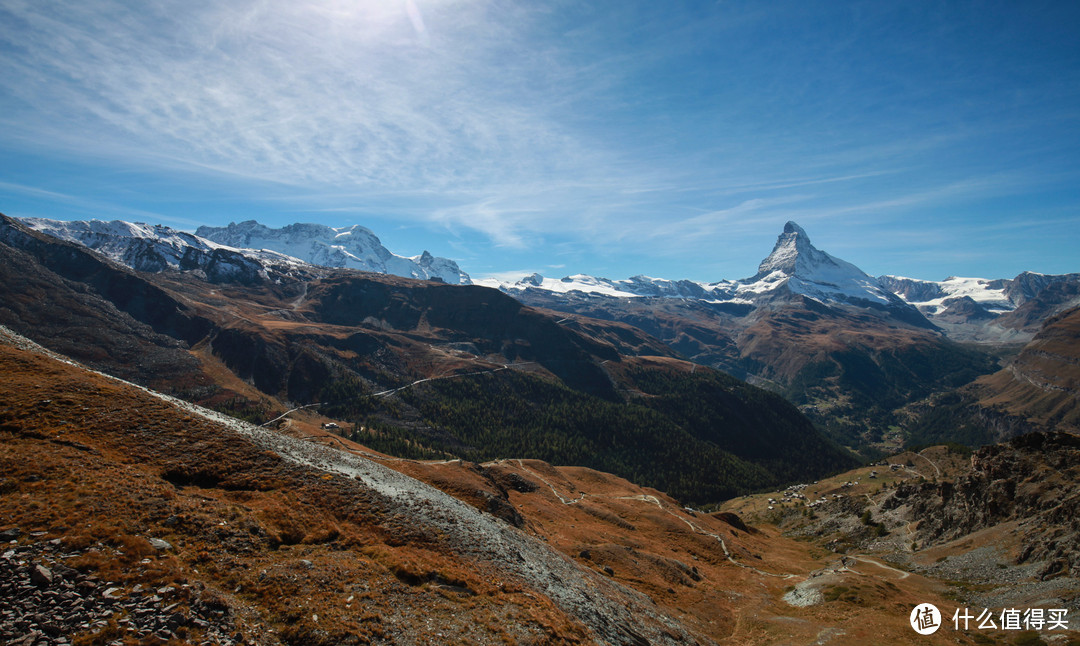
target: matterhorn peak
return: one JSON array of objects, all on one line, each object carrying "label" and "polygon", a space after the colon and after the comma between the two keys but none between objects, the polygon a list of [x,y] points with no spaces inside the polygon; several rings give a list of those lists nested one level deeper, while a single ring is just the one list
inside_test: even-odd
[{"label": "matterhorn peak", "polygon": [[784,225],[783,233],[779,236],[772,252],[759,266],[756,278],[762,278],[774,272],[779,271],[789,276],[794,276],[807,273],[823,263],[835,263],[835,259],[813,247],[805,230],[793,221],[789,221]]},{"label": "matterhorn peak", "polygon": [[792,220],[785,224],[770,255],[762,261],[755,276],[738,282],[737,292],[744,298],[751,295],[776,293],[780,290],[791,293],[803,294],[822,301],[865,301],[895,305],[898,301],[895,295],[882,288],[879,282],[854,265],[815,248],[805,230]]},{"label": "matterhorn peak", "polygon": [[805,239],[805,242],[809,243],[809,239],[804,229],[793,221],[788,221],[785,225],[783,233],[786,234],[794,234]]}]

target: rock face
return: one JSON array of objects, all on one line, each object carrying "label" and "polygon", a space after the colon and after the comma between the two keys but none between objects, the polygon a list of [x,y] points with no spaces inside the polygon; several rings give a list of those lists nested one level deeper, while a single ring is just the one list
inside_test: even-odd
[{"label": "rock face", "polygon": [[1007,521],[1021,521],[1024,549],[1017,562],[1049,562],[1047,576],[1067,572],[1074,576],[1080,575],[1080,479],[1080,436],[1066,433],[1030,433],[1006,443],[984,447],[971,456],[971,470],[952,481],[937,483],[901,484],[883,506],[888,510],[909,505],[908,518],[918,522],[917,533],[919,543],[929,545],[946,542]]}]

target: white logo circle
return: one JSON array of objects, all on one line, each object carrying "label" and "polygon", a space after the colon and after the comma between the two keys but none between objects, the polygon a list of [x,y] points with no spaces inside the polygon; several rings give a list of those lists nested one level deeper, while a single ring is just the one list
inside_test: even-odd
[{"label": "white logo circle", "polygon": [[930,635],[937,631],[941,625],[941,614],[937,607],[929,603],[923,603],[914,608],[911,613],[909,620],[912,627],[916,632],[922,635]]}]

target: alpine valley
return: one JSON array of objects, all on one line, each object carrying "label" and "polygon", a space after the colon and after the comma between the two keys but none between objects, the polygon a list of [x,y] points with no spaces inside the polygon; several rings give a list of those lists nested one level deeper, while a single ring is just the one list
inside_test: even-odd
[{"label": "alpine valley", "polygon": [[[1045,607],[1076,627],[1080,584],[1076,432],[1080,430],[1080,274],[930,281],[871,275],[813,246],[805,230],[790,221],[753,277],[708,283],[650,278],[528,277],[512,284],[472,278],[449,258],[395,255],[367,228],[295,224],[276,230],[251,221],[189,232],[124,222],[0,218],[0,537],[0,639],[12,644],[670,644],[913,643],[908,614],[920,602],[952,607]],[[919,643],[1075,643],[1076,633],[1058,622],[1022,632],[943,630]]]},{"label": "alpine valley", "polygon": [[[616,281],[580,275],[554,280],[535,275],[511,284],[492,284],[526,304],[629,324],[654,335],[684,357],[785,395],[834,440],[866,456],[894,450],[924,434],[921,416],[934,410],[934,398],[1008,365],[1016,381],[1029,382],[1009,359],[1037,335],[1045,321],[1080,304],[1080,274],[1050,276],[1026,272],[1012,279],[949,278],[939,283],[889,276],[873,278],[854,266],[815,248],[803,228],[790,221],[754,276],[743,280],[702,283],[637,277]],[[1047,426],[1002,400],[983,406],[967,397],[964,406],[953,406],[954,420],[979,428],[966,436],[979,444]],[[1059,391],[1075,402],[1076,384]]]}]

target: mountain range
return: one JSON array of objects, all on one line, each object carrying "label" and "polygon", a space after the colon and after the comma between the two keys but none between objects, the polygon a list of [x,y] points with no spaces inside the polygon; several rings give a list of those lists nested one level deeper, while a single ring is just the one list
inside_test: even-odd
[{"label": "mountain range", "polygon": [[[857,267],[816,248],[803,228],[789,221],[753,277],[707,283],[636,276],[622,281],[577,274],[556,280],[536,274],[511,283],[480,279],[476,285],[494,288],[529,306],[574,315],[561,323],[604,336],[625,354],[655,354],[683,358],[783,394],[835,441],[865,454],[896,448],[915,434],[922,400],[998,371],[1039,331],[1046,320],[1080,304],[1080,274],[1050,276],[1026,272],[1012,279],[949,278],[938,283],[891,276],[872,277]],[[28,218],[24,224],[40,232],[85,245],[130,268],[165,276],[188,275],[217,284],[241,284],[266,290],[269,285],[305,285],[340,268],[466,285],[474,281],[452,261],[425,253],[408,259],[388,251],[371,231],[359,226],[334,228],[313,224],[295,224],[275,230],[252,221],[220,227],[200,227],[194,235],[163,227],[119,222],[66,222]],[[600,330],[615,322],[655,338],[650,342],[622,331]],[[282,316],[298,310],[287,302],[277,310]],[[593,379],[564,369],[561,378]]]},{"label": "mountain range", "polygon": [[244,276],[248,280],[280,273],[287,273],[298,265],[345,268],[419,279],[433,279],[452,284],[472,284],[470,279],[453,260],[436,257],[425,251],[420,256],[404,257],[391,253],[371,231],[358,225],[336,228],[315,224],[295,224],[274,230],[254,221],[231,223],[226,227],[199,227],[194,235],[163,226],[119,221],[63,221],[29,217],[22,221],[33,229],[64,240],[80,243],[136,270],[154,272],[170,269],[201,271],[212,279],[226,280]]},{"label": "mountain range", "polygon": [[534,274],[514,282],[485,279],[477,282],[515,294],[538,290],[558,294],[577,294],[617,298],[671,298],[700,301],[733,312],[741,305],[760,306],[785,297],[802,295],[824,304],[856,304],[863,307],[890,309],[890,315],[914,326],[936,327],[952,339],[988,342],[1022,342],[1031,339],[1042,319],[1080,303],[1080,274],[1048,275],[1025,272],[1012,279],[950,278],[938,282],[885,275],[874,278],[855,266],[814,247],[806,231],[795,222],[787,222],[771,253],[760,263],[757,273],[750,278],[707,283],[636,276],[621,281],[579,274],[555,280]]},{"label": "mountain range", "polygon": [[759,303],[779,293],[804,295],[823,301],[852,301],[886,307],[904,308],[904,302],[855,266],[819,250],[812,245],[806,232],[796,223],[788,222],[769,256],[760,263],[757,273],[750,278],[734,281],[726,280],[710,283],[700,283],[684,280],[676,281],[638,276],[625,280],[614,280],[578,275],[554,281],[535,274],[515,283],[489,282],[483,283],[506,290],[540,289],[558,293],[575,291],[614,297],[660,297],[701,299],[711,303],[751,304]]},{"label": "mountain range", "polygon": [[[558,294],[583,294],[621,298],[671,298],[702,301],[721,309],[764,304],[781,296],[803,295],[823,303],[848,303],[890,309],[892,315],[911,324],[931,327],[911,310],[915,310],[953,339],[989,342],[1021,342],[1031,339],[1043,319],[1080,303],[1080,274],[1048,275],[1025,272],[1012,279],[959,278],[931,281],[887,275],[873,278],[855,266],[814,247],[806,231],[795,222],[787,222],[773,249],[750,278],[707,283],[642,276],[616,280],[579,274],[555,280],[534,274],[514,282],[483,279],[475,283],[514,293],[538,290]],[[433,256],[426,251],[414,257],[399,256],[386,249],[374,233],[359,225],[334,228],[319,224],[299,223],[275,229],[251,220],[222,227],[201,226],[193,234],[158,225],[111,221],[64,221],[28,217],[22,222],[38,231],[90,247],[135,270],[155,272],[167,268],[240,274],[239,266],[248,265],[262,275],[285,271],[302,264],[319,267],[347,268],[411,278],[440,280],[450,284],[473,284],[471,277],[452,260]]]},{"label": "mountain range", "polygon": [[243,418],[264,422],[298,406],[316,405],[371,447],[410,457],[461,457],[480,461],[508,455],[595,467],[659,487],[690,502],[708,502],[796,477],[808,477],[854,463],[851,457],[825,439],[796,409],[778,396],[681,359],[666,345],[627,325],[579,318],[532,309],[494,289],[295,263],[285,272],[245,275],[243,280],[211,280],[204,269],[138,272],[84,246],[52,237],[6,217],[0,224],[0,323],[94,368]]}]

